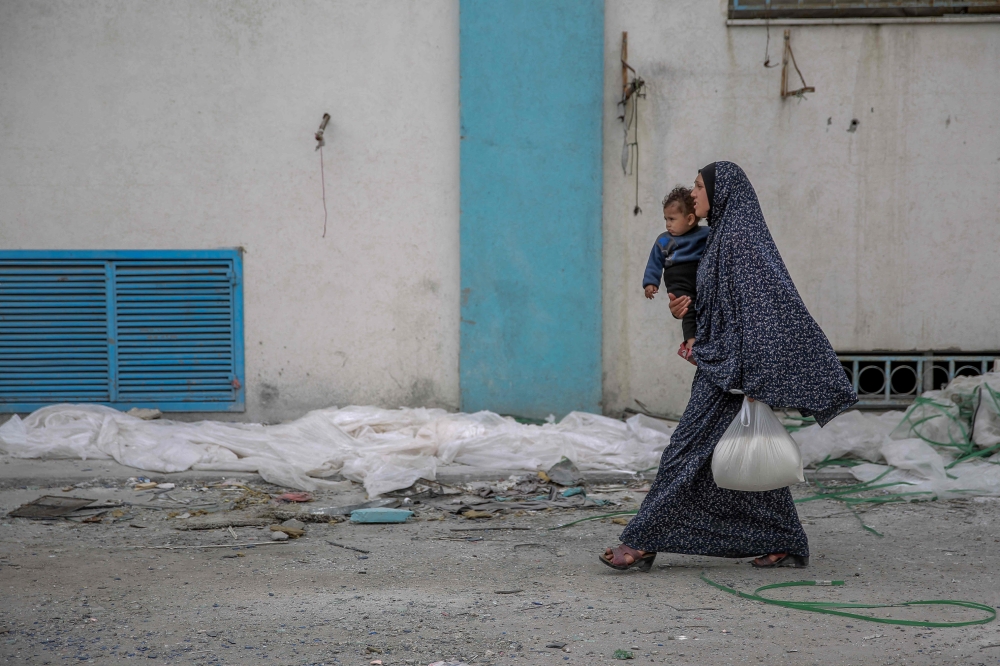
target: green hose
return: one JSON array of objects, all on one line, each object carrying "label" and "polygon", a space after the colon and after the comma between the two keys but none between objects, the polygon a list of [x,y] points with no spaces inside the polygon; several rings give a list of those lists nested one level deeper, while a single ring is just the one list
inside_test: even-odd
[{"label": "green hose", "polygon": [[[958,627],[990,623],[996,619],[997,611],[993,607],[975,602],[956,600],[928,600],[912,601],[894,604],[862,604],[813,601],[790,601],[770,599],[759,594],[766,590],[789,587],[828,585],[843,586],[845,581],[796,581],[772,584],[759,587],[752,593],[745,593],[713,581],[703,571],[700,577],[703,581],[720,590],[745,599],[796,610],[820,613],[885,624],[924,627]],[[975,620],[955,622],[934,622],[873,617],[835,609],[865,609],[905,607],[931,605],[954,606],[984,611],[989,617]]]},{"label": "green hose", "polygon": [[622,512],[618,512],[588,517],[566,523],[557,525],[546,529],[550,530],[560,529],[580,523],[588,521],[612,517],[627,515],[636,515],[639,511],[626,511]]}]

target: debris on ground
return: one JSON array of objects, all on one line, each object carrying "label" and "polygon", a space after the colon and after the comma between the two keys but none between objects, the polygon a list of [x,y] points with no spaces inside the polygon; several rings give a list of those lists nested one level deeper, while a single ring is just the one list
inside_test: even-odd
[{"label": "debris on ground", "polygon": [[[270,515],[255,516],[237,511],[237,516],[222,514],[209,515],[197,520],[183,519],[187,522],[173,526],[176,530],[189,531],[199,531],[240,527],[266,527],[274,522]],[[180,514],[177,518],[182,518]]]},{"label": "debris on ground", "polygon": [[369,554],[370,551],[362,549],[357,548],[352,546],[342,544],[328,540],[327,543],[334,546],[345,549],[357,552],[364,554]]},{"label": "debris on ground", "polygon": [[306,525],[302,522],[294,519],[290,519],[278,524],[270,525],[269,528],[271,532],[283,533],[289,537],[294,538],[303,537],[306,533]]},{"label": "debris on ground", "polygon": [[144,408],[134,407],[127,411],[126,414],[144,420],[154,420],[162,417],[162,413],[159,409],[153,408]]},{"label": "debris on ground", "polygon": [[411,510],[390,508],[365,508],[356,510],[351,513],[351,522],[356,523],[404,523],[413,513]]},{"label": "debris on ground", "polygon": [[401,505],[400,499],[390,498],[383,498],[362,503],[343,506],[329,507],[321,507],[315,508],[310,511],[311,515],[332,517],[339,516],[350,516],[353,511],[361,509],[374,508],[395,508]]},{"label": "debris on ground", "polygon": [[620,649],[617,649],[613,654],[613,659],[624,660],[634,659],[634,655],[632,652]]},{"label": "debris on ground", "polygon": [[491,518],[495,515],[490,512],[472,509],[467,509],[459,514],[464,518],[469,519],[486,519]]},{"label": "debris on ground", "polygon": [[54,496],[45,495],[17,508],[6,514],[10,517],[20,517],[38,520],[48,520],[69,515],[78,510],[94,503],[97,500],[85,498]]},{"label": "debris on ground", "polygon": [[576,486],[582,480],[582,476],[579,470],[572,460],[564,456],[560,461],[548,469],[545,473],[546,477],[554,483],[563,487]]},{"label": "debris on ground", "polygon": [[312,502],[314,497],[310,493],[304,492],[286,492],[274,497],[274,499],[285,502],[301,503]]},{"label": "debris on ground", "polygon": [[298,530],[303,532],[307,529],[305,523],[295,519],[289,519],[281,522],[281,527],[285,528],[290,529]]}]

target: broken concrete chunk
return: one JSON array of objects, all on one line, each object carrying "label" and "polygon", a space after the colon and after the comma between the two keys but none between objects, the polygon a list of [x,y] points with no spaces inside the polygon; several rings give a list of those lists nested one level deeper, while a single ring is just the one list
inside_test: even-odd
[{"label": "broken concrete chunk", "polygon": [[126,414],[144,420],[154,420],[162,417],[162,412],[158,409],[140,408],[136,407],[127,411]]},{"label": "broken concrete chunk", "polygon": [[271,525],[270,528],[271,532],[283,533],[292,538],[297,538],[305,535],[305,530],[292,527],[287,527],[283,525]]},{"label": "broken concrete chunk", "polygon": [[561,460],[546,471],[546,475],[552,482],[561,486],[569,487],[576,486],[582,481],[582,476],[579,470],[573,462],[569,458],[563,457]]}]

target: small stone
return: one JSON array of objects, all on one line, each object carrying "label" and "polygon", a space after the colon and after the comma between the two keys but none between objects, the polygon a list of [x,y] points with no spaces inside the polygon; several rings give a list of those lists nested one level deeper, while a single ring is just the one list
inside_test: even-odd
[{"label": "small stone", "polygon": [[298,520],[294,519],[290,519],[281,523],[282,528],[283,527],[301,530],[306,530],[306,524]]},{"label": "small stone", "polygon": [[289,535],[284,532],[278,531],[272,531],[269,538],[273,541],[286,541],[289,539]]}]

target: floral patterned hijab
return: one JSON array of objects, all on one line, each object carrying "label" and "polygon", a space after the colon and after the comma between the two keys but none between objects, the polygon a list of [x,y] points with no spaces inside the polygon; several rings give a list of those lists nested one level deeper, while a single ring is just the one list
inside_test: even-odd
[{"label": "floral patterned hijab", "polygon": [[825,334],[808,311],[796,289],[766,225],[756,193],[742,169],[732,162],[716,162],[701,170],[710,199],[710,235],[698,269],[696,306],[698,327],[694,352],[698,367],[722,390],[741,389],[745,394],[775,408],[796,408],[805,416],[815,416],[821,426],[856,402],[858,398]]}]

